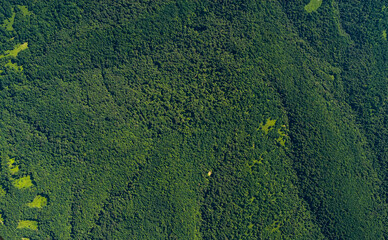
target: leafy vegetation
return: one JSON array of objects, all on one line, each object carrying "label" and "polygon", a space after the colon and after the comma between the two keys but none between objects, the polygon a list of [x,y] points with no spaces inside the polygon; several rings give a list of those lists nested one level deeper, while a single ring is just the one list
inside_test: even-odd
[{"label": "leafy vegetation", "polygon": [[262,124],[259,125],[261,130],[266,134],[268,134],[269,131],[272,130],[273,126],[275,126],[276,122],[276,118],[275,120],[271,120],[269,117],[264,125]]},{"label": "leafy vegetation", "polygon": [[317,10],[321,5],[323,0],[310,0],[310,2],[303,8],[309,13],[310,13],[314,11],[318,11]]},{"label": "leafy vegetation", "polygon": [[30,16],[32,13],[33,12],[29,11],[27,6],[19,5],[16,6],[20,9],[20,10],[24,16]]},{"label": "leafy vegetation", "polygon": [[5,20],[4,19],[3,27],[8,31],[12,31],[14,30],[13,26],[15,19],[16,13],[12,11],[12,16]]},{"label": "leafy vegetation", "polygon": [[16,58],[18,54],[22,51],[27,49],[28,47],[28,43],[26,42],[27,43],[20,44],[15,46],[13,50],[4,51],[6,55],[1,55],[0,58],[1,60],[1,58],[12,57]]},{"label": "leafy vegetation", "polygon": [[19,166],[15,165],[14,166],[15,160],[15,158],[10,159],[8,161],[8,165],[9,171],[11,174],[12,175],[16,175],[14,174],[18,173],[19,169]]},{"label": "leafy vegetation", "polygon": [[387,45],[384,38],[388,17],[383,1],[336,0],[318,1],[261,0],[178,1],[116,1],[110,0],[28,1],[0,0],[0,71],[0,236],[5,239],[317,239],[388,239],[388,192],[387,71],[386,67]]},{"label": "leafy vegetation", "polygon": [[27,203],[27,206],[31,208],[41,208],[47,205],[47,198],[46,198],[43,196],[37,195],[31,203]]},{"label": "leafy vegetation", "polygon": [[36,230],[38,229],[38,225],[36,221],[28,220],[22,220],[24,221],[19,221],[17,228],[19,229],[23,229],[24,228],[32,230]]},{"label": "leafy vegetation", "polygon": [[29,187],[33,186],[33,184],[31,180],[30,176],[25,176],[23,177],[22,177],[18,179],[13,180],[13,184],[16,188],[21,189],[29,188]]}]

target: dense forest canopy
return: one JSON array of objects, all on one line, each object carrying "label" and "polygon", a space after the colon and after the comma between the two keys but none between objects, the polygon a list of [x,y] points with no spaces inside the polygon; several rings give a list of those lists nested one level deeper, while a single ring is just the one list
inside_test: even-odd
[{"label": "dense forest canopy", "polygon": [[300,239],[388,239],[388,154],[388,98],[387,49],[388,1],[354,0],[272,0],[202,0],[82,0],[52,1],[0,0],[0,239]]}]

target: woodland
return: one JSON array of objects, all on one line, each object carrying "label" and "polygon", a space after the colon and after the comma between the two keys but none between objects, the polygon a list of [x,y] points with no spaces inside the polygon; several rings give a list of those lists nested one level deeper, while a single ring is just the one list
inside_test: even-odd
[{"label": "woodland", "polygon": [[168,239],[187,240],[214,239],[388,239],[388,46],[387,42],[388,0],[92,0],[0,0],[0,237],[6,240],[77,239],[139,240]]}]

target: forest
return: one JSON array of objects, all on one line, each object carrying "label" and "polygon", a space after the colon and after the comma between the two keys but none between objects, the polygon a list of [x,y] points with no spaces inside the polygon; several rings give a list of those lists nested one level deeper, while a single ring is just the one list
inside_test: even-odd
[{"label": "forest", "polygon": [[196,239],[388,239],[388,46],[387,42],[388,2],[367,0],[79,0],[0,0],[0,239],[10,240],[73,239],[145,239]]}]

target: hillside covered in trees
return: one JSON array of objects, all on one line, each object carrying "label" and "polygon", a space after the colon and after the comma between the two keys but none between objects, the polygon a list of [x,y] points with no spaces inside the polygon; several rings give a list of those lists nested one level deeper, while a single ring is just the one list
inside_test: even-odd
[{"label": "hillside covered in trees", "polygon": [[388,239],[388,73],[387,56],[388,2],[384,0],[84,0],[0,0],[0,235],[4,240],[25,239],[118,239],[307,239]]}]

